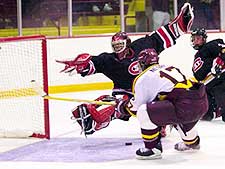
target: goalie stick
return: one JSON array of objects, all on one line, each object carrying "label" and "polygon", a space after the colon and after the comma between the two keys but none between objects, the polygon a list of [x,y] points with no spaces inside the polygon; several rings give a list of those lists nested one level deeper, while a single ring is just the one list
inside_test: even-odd
[{"label": "goalie stick", "polygon": [[33,89],[37,94],[38,95],[39,95],[45,99],[52,100],[66,101],[73,102],[78,102],[89,103],[99,105],[116,105],[116,103],[115,102],[111,102],[97,101],[93,100],[81,99],[68,98],[58,97],[50,96],[45,93],[42,88],[35,80],[31,80],[31,84]]}]

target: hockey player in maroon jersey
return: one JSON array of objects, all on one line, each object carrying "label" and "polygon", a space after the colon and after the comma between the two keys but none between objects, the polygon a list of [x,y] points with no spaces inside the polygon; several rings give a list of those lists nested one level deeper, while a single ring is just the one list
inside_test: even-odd
[{"label": "hockey player in maroon jersey", "polygon": [[[102,53],[97,56],[93,56],[87,53],[79,54],[74,60],[70,61],[57,61],[57,62],[65,64],[65,68],[61,71],[63,72],[70,73],[75,71],[83,76],[90,75],[96,73],[102,73],[106,76],[113,81],[114,87],[112,93],[113,97],[106,95],[101,96],[95,100],[102,101],[110,101],[119,95],[130,98],[133,94],[131,93],[132,83],[134,79],[141,71],[138,65],[138,54],[143,50],[149,48],[154,48],[157,53],[159,54],[165,49],[170,47],[176,43],[176,39],[189,30],[192,24],[194,16],[191,5],[189,3],[185,3],[180,12],[179,15],[168,24],[149,34],[142,38],[136,40],[132,42],[128,36],[125,32],[119,32],[112,36],[111,44],[112,44],[113,53]],[[114,119],[128,120],[131,115],[120,114],[114,106],[109,106],[105,107],[92,104],[82,104],[77,107],[72,111],[73,115],[81,126],[85,134],[91,134],[98,130],[108,126],[111,120]]]},{"label": "hockey player in maroon jersey", "polygon": [[204,28],[197,28],[192,31],[191,36],[191,40],[193,48],[198,51],[196,52],[192,70],[195,78],[199,81],[204,81],[207,88],[208,99],[209,103],[209,109],[205,115],[204,114],[203,120],[209,121],[222,115],[222,120],[225,121],[225,64],[224,66],[225,59],[225,45],[222,39],[215,39],[207,42],[207,34]]},{"label": "hockey player in maroon jersey", "polygon": [[141,148],[136,151],[136,155],[137,159],[156,159],[161,158],[162,148],[160,132],[160,126],[169,125],[174,125],[178,131],[183,141],[176,144],[174,148],[179,151],[184,151],[193,149],[198,150],[200,147],[200,138],[195,128],[195,125],[208,109],[208,101],[205,89],[205,85],[201,83],[194,83],[187,79],[176,67],[163,65],[159,65],[158,62],[159,58],[157,52],[152,48],[143,50],[139,55],[139,61],[144,71],[140,75],[135,78],[133,86],[134,97],[129,100],[121,100],[118,104],[118,110],[122,114],[129,113],[137,117],[140,124],[142,137],[144,144],[144,148]]}]

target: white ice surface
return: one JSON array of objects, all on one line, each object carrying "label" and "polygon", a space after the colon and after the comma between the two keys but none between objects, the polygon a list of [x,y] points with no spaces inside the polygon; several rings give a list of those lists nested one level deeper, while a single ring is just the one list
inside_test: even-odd
[{"label": "white ice surface", "polygon": [[[80,169],[88,168],[92,169],[109,168],[109,169],[113,168],[117,169],[120,168],[133,169],[146,168],[153,169],[164,168],[181,169],[198,168],[196,169],[205,168],[213,169],[215,167],[224,168],[225,162],[225,137],[224,124],[219,118],[211,122],[207,122],[201,121],[198,125],[198,129],[201,140],[201,150],[194,152],[178,152],[173,149],[173,145],[180,140],[179,136],[176,130],[172,130],[171,134],[162,140],[164,147],[163,158],[159,160],[152,160],[140,161],[135,159],[135,153],[136,149],[133,150],[134,158],[130,160],[121,160],[108,162],[88,163],[74,163],[50,162],[52,163],[44,162],[0,162],[0,169],[46,169],[75,169],[82,168]],[[83,137],[80,133],[80,128],[76,122],[70,121],[71,111],[78,103],[60,101],[50,100],[50,121],[51,137],[53,138],[68,137],[76,139],[76,137]],[[90,137],[105,137],[103,138],[111,137],[120,138],[127,137],[136,138],[140,137],[140,128],[137,119],[132,118],[127,122],[116,120],[112,121],[108,127],[95,133]],[[0,153],[39,141],[39,139],[0,139]],[[74,98],[85,99],[89,99],[93,100],[102,94],[110,94],[109,90],[104,91],[93,91],[74,93],[62,94],[54,95],[54,96]]]}]

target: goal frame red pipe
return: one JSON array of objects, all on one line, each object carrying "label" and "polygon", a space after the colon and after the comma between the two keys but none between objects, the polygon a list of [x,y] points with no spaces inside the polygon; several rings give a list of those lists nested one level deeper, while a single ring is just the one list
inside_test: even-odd
[{"label": "goal frame red pipe", "polygon": [[[14,37],[0,38],[0,42],[8,42],[24,40],[23,41],[29,40],[33,40],[37,39],[38,40],[42,40],[42,51],[43,75],[43,87],[44,92],[48,94],[48,74],[47,57],[47,41],[45,36],[43,35],[36,35],[32,36],[22,36]],[[34,134],[30,137],[45,138],[50,139],[50,127],[49,110],[49,103],[48,99],[44,99],[44,118],[45,134],[33,133]]]}]

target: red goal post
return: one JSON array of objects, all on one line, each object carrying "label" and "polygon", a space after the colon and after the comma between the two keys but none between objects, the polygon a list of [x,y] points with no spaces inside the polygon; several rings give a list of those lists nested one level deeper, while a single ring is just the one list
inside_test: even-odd
[{"label": "red goal post", "polygon": [[32,89],[31,81],[35,80],[40,84],[44,91],[44,92],[48,94],[48,84],[47,61],[47,45],[45,36],[26,36],[22,37],[0,38],[0,78],[1,76],[0,85],[0,137],[13,137],[18,138],[23,137],[27,137],[50,138],[49,117],[49,105],[48,100],[41,97]]}]

